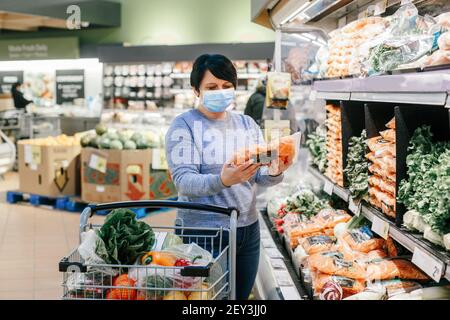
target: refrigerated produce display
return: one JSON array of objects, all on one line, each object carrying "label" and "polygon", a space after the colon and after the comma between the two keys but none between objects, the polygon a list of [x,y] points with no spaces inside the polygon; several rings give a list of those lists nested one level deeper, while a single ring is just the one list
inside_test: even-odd
[{"label": "refrigerated produce display", "polygon": [[[358,8],[351,3],[315,19],[301,14],[313,11],[314,5],[307,5],[289,20],[273,16],[280,32],[302,34],[309,21],[314,21],[330,33],[327,45],[319,49],[316,59],[320,63],[319,72],[313,79],[308,103],[322,103],[313,116],[320,124],[315,131],[307,133],[302,148],[307,148],[309,154],[297,160],[308,164],[286,172],[292,183],[282,193],[276,186],[263,194],[260,209],[276,243],[282,246],[280,252],[295,272],[291,279],[299,288],[302,299],[333,300],[417,300],[450,299],[450,249],[449,245],[450,219],[450,168],[448,158],[450,150],[450,127],[448,101],[450,72],[445,57],[450,15],[448,3],[437,1],[432,2],[440,11],[416,1],[386,5],[373,16],[373,11],[366,9],[375,2],[366,1],[367,6]],[[340,21],[337,29],[329,28],[323,17]]]}]

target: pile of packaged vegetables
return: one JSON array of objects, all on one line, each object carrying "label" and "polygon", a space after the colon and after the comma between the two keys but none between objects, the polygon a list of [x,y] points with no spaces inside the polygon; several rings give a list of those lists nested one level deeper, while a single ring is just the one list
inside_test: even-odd
[{"label": "pile of packaged vegetables", "polygon": [[367,144],[370,151],[365,157],[372,163],[369,166],[370,177],[369,175],[369,203],[380,209],[383,213],[392,218],[396,217],[396,192],[395,188],[396,184],[396,142],[395,117],[385,126],[389,129],[380,132],[380,136],[373,137],[367,140]]},{"label": "pile of packaged vegetables", "polygon": [[409,211],[404,215],[403,219],[405,226],[412,230],[418,231],[424,234],[424,238],[435,244],[440,245],[450,251],[450,142],[434,142],[432,133],[429,126],[424,126],[417,129],[412,137],[408,148],[407,165],[407,169],[408,179],[401,181],[398,193],[398,201],[404,204]]},{"label": "pile of packaged vegetables", "polygon": [[214,264],[210,271],[210,277],[206,278],[181,276],[181,268],[188,266],[205,266],[214,260],[211,254],[194,243],[184,245],[181,238],[171,233],[155,233],[149,225],[142,221],[138,221],[134,212],[127,209],[114,209],[107,217],[103,226],[97,230],[92,229],[82,234],[82,241],[77,250],[88,268],[86,273],[71,273],[65,284],[67,288],[69,298],[127,300],[209,300],[213,298],[215,289],[212,285],[223,273],[220,266]]},{"label": "pile of packaged vegetables", "polygon": [[342,187],[344,186],[343,171],[342,141],[341,112],[341,107],[330,104],[326,105],[327,117],[326,121],[327,133],[326,145],[327,151],[327,168],[324,174],[335,183]]},{"label": "pile of packaged vegetables", "polygon": [[[402,248],[391,239],[385,240],[374,235],[370,229],[369,222],[362,217],[354,217],[349,221],[336,224],[334,228],[334,237],[325,234],[317,235],[308,235],[298,239],[298,246],[293,255],[301,267],[303,276],[306,282],[311,284],[314,298],[324,300],[359,299],[371,299],[375,300],[391,298],[398,294],[420,289],[429,283],[429,278],[403,255]],[[321,211],[318,216],[327,214]]]},{"label": "pile of packaged vegetables", "polygon": [[278,209],[277,218],[273,221],[276,226],[279,233],[289,232],[290,229],[302,221],[307,221],[322,209],[330,207],[326,201],[316,196],[314,192],[308,189],[304,189],[286,198]]},{"label": "pile of packaged vegetables", "polygon": [[444,65],[450,63],[450,12],[442,14],[435,19],[437,23],[445,32],[441,34],[438,40],[438,47],[439,49],[429,56],[425,58],[424,63],[423,61],[423,66],[428,67],[426,66]]},{"label": "pile of packaged vegetables", "polygon": [[362,199],[367,195],[368,191],[368,162],[365,157],[366,151],[366,143],[367,137],[366,132],[367,131],[363,130],[360,136],[354,136],[350,138],[348,148],[347,165],[344,171],[347,179],[349,190],[353,199]]},{"label": "pile of packaged vegetables", "polygon": [[387,24],[386,20],[380,17],[371,17],[358,20],[351,23],[341,29],[330,32],[330,39],[328,42],[329,53],[328,60],[325,61],[326,65],[325,69],[326,71],[325,76],[328,78],[332,78],[346,76],[353,74],[357,74],[360,72],[359,68],[360,64],[358,59],[360,46],[362,45],[374,37],[384,32]]},{"label": "pile of packaged vegetables", "polygon": [[[351,75],[366,76],[381,74],[397,69],[416,68],[439,65],[444,65],[450,63],[450,17],[449,11],[436,17],[418,15],[419,11],[413,3],[405,3],[393,15],[382,18],[378,17],[362,18],[330,33],[330,39],[328,43],[328,54],[324,54],[325,49],[320,51],[320,76],[327,78],[333,78]],[[326,56],[325,60],[322,56]]]}]

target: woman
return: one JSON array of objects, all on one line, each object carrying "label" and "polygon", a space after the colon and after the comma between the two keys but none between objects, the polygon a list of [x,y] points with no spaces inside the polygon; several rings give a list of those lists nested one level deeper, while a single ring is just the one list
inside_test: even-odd
[{"label": "woman", "polygon": [[[236,289],[236,298],[240,300],[248,298],[254,284],[258,267],[260,243],[260,235],[254,185],[272,186],[282,181],[284,172],[290,164],[280,164],[274,161],[270,167],[260,165],[249,161],[235,165],[230,162],[235,152],[245,147],[263,142],[262,134],[258,126],[252,118],[229,111],[235,99],[234,93],[237,83],[237,72],[231,61],[223,55],[201,55],[195,62],[191,75],[191,85],[200,102],[199,107],[179,115],[172,123],[166,135],[166,154],[172,178],[179,194],[179,200],[183,201],[239,208],[240,213],[237,232]],[[178,210],[178,217],[183,220],[184,226],[195,227],[228,227],[229,217],[219,214],[185,210]]]},{"label": "woman", "polygon": [[25,107],[29,104],[33,102],[31,101],[26,99],[21,91],[22,83],[18,82],[12,85],[11,91],[12,97],[14,101],[14,105],[16,109],[25,109]]}]

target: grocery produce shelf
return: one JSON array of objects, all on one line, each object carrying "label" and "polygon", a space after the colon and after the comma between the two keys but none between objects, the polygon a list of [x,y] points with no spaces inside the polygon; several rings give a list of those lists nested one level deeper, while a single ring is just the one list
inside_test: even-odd
[{"label": "grocery produce shelf", "polygon": [[[389,224],[389,235],[408,250],[412,252],[417,248],[419,248],[426,252],[438,262],[442,263],[443,277],[450,281],[450,255],[443,249],[433,244],[424,238],[421,234],[412,232],[403,227],[398,227],[382,213],[368,204],[364,203],[361,206],[361,214],[370,221],[373,222],[374,218],[376,217]],[[334,184],[331,180],[326,177],[317,169],[311,166],[307,169],[310,173],[324,183],[333,184],[333,193],[348,203],[350,199],[350,192],[346,189]]]},{"label": "grocery produce shelf", "polygon": [[[287,271],[292,281],[294,287],[290,288],[281,286],[280,289],[283,296],[295,297],[298,299],[309,299],[308,295],[302,285],[299,276],[299,268],[292,259],[292,252],[288,250],[284,242],[285,241],[284,237],[280,237],[278,233],[274,230],[269,217],[267,214],[266,210],[261,210],[260,216],[262,221],[264,222],[264,226],[261,227],[261,230],[265,230],[270,233],[271,239],[275,247],[279,252],[282,256],[282,260],[285,266],[285,272]],[[284,294],[283,289],[289,289],[294,292],[290,294]]]},{"label": "grocery produce shelf", "polygon": [[[347,100],[356,101],[379,102],[409,103],[435,105],[446,105],[450,90],[450,68],[440,70],[375,76],[364,78],[321,80],[314,81],[312,88],[316,93],[317,97],[328,100]],[[340,93],[346,99],[338,99]]]}]

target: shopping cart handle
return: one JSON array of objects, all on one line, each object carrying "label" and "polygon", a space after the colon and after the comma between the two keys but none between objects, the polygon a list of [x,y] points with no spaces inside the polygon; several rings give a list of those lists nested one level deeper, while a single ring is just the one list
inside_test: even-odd
[{"label": "shopping cart handle", "polygon": [[231,207],[230,208],[212,205],[202,204],[198,203],[184,202],[164,200],[143,200],[141,201],[131,201],[117,202],[101,204],[90,204],[89,206],[91,209],[91,218],[96,211],[107,211],[115,209],[124,208],[167,208],[182,209],[204,211],[223,214],[230,216],[235,210],[239,217],[239,209]]}]

